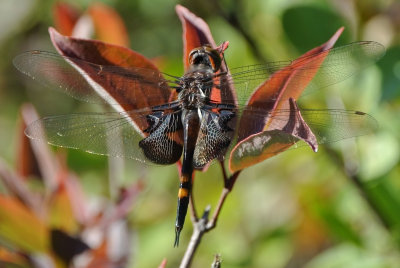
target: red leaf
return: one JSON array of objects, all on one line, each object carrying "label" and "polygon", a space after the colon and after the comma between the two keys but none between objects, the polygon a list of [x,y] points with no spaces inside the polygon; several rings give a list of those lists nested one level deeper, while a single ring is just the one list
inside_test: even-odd
[{"label": "red leaf", "polygon": [[312,132],[312,131],[303,118],[295,100],[292,98],[289,99],[290,112],[288,120],[286,125],[282,129],[282,131],[296,138],[306,141],[315,152],[318,150],[318,145],[316,136]]},{"label": "red leaf", "polygon": [[232,151],[230,159],[229,167],[232,172],[240,170],[246,167],[262,161],[268,158],[276,155],[286,150],[293,145],[300,139],[308,143],[313,150],[316,151],[318,147],[317,139],[307,124],[304,120],[296,103],[292,98],[289,99],[290,107],[290,111],[288,115],[288,120],[285,126],[280,129],[274,129],[251,135],[245,139]]},{"label": "red leaf", "polygon": [[95,28],[96,38],[104,42],[107,42],[127,47],[129,46],[129,40],[126,28],[124,23],[122,19],[116,11],[110,7],[104,4],[100,3],[94,3],[89,7],[88,12],[92,19]]},{"label": "red leaf", "polygon": [[[326,57],[343,30],[341,27],[331,38],[329,41],[322,45],[309,51],[294,61],[289,65],[274,74],[254,91],[247,104],[249,108],[258,108],[269,111],[266,115],[266,122],[263,124],[254,124],[254,119],[250,110],[244,111],[240,119],[239,128],[241,132],[238,138],[239,142],[232,151],[230,157],[230,167],[231,171],[236,171],[255,164],[279,153],[289,148],[295,143],[294,137],[301,138],[297,135],[287,136],[283,139],[278,137],[279,150],[272,151],[272,141],[269,136],[270,133],[263,133],[272,129],[269,127],[273,125],[273,129],[283,130],[295,117],[290,118],[289,113],[287,120],[274,120],[274,115],[278,110],[283,109],[293,110],[290,99],[296,100],[314,77]],[[245,155],[248,149],[248,144],[253,144],[258,138],[258,134],[264,141],[268,140],[268,144],[261,143],[259,148],[251,154]],[[310,131],[298,112],[297,123],[301,122],[303,126]],[[316,142],[309,140],[309,144],[316,150]],[[270,100],[270,107],[265,107],[266,100]],[[263,129],[255,129],[255,126],[263,126]],[[304,73],[304,75],[294,75],[294,74]],[[284,140],[287,140],[287,145],[284,144]],[[265,139],[266,134],[269,138]],[[242,156],[243,161],[239,160]]]},{"label": "red leaf", "polygon": [[268,158],[272,157],[286,150],[296,143],[298,139],[280,130],[273,130],[269,131],[264,131],[260,133],[252,135],[242,141],[239,146],[235,146],[234,150],[231,152],[229,162],[229,168],[231,172],[235,172],[263,161]]},{"label": "red leaf", "polygon": [[210,30],[206,22],[202,19],[198,17],[186,8],[180,5],[176,5],[176,11],[181,21],[183,29],[183,38],[184,48],[183,59],[184,63],[185,71],[187,71],[189,67],[189,53],[195,48],[208,44],[215,49],[216,44],[213,38]]},{"label": "red leaf", "polygon": [[79,18],[80,14],[79,10],[78,10],[69,4],[65,3],[58,2],[54,5],[53,10],[53,15],[54,23],[56,28],[61,34],[69,36],[73,34],[74,27]]},{"label": "red leaf", "polygon": [[[289,109],[289,98],[297,99],[317,72],[319,67],[322,63],[330,50],[344,29],[340,28],[327,43],[311,50],[294,61],[288,66],[278,71],[274,74],[254,91],[247,104],[248,107],[259,108],[272,111],[271,116],[274,110],[283,109]],[[249,116],[244,112],[240,121],[239,127],[251,131]],[[266,100],[271,100],[271,107],[265,107]],[[264,130],[267,130],[271,122],[265,124]],[[292,76],[295,73],[304,72],[304,75],[300,75]],[[245,135],[238,138],[241,140],[247,136]]]},{"label": "red leaf", "polygon": [[[120,111],[129,111],[163,104],[169,101],[170,91],[160,84],[166,84],[161,73],[151,61],[138,53],[123,47],[93,40],[89,40],[67,37],[63,36],[51,27],[49,31],[53,43],[58,52],[62,55],[70,57],[71,63],[76,68],[82,71],[92,80],[102,88],[95,89],[102,91],[102,96],[108,95],[113,99],[113,103],[118,103],[120,107],[112,106]],[[80,59],[91,63],[108,66],[112,65],[126,68],[123,75],[110,72],[105,72],[100,76],[101,69],[97,66],[92,65],[73,59]],[[135,73],[135,67],[153,70],[151,77],[160,77],[160,80],[153,83],[145,83],[146,77],[141,80],[136,78],[146,75],[141,73]],[[146,118],[133,118],[140,129],[144,129],[148,127]],[[150,93],[158,98],[149,98],[148,93]],[[92,82],[87,83],[92,85]]]}]

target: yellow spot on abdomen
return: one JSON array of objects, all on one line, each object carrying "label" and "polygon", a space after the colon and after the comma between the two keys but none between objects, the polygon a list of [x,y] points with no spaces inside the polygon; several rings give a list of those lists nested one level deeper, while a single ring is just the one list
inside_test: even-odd
[{"label": "yellow spot on abdomen", "polygon": [[188,182],[190,177],[191,176],[189,176],[185,174],[183,174],[180,178],[180,182],[185,183],[183,182]]},{"label": "yellow spot on abdomen", "polygon": [[180,198],[180,199],[188,196],[188,190],[186,189],[180,188],[178,194],[178,198]]}]

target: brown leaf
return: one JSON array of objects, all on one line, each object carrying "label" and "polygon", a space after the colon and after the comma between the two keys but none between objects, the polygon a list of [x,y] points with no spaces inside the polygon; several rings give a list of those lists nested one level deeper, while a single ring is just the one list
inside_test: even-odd
[{"label": "brown leaf", "polygon": [[299,140],[304,140],[316,153],[318,146],[317,139],[312,131],[303,118],[295,100],[291,98],[289,100],[290,110],[287,114],[288,119],[286,125],[277,129],[273,129],[252,135],[245,139],[244,139],[242,143],[232,151],[230,159],[229,167],[232,172],[240,170],[255,163],[262,161],[267,157],[272,157],[284,151],[293,145]]},{"label": "brown leaf", "polygon": [[[54,29],[50,27],[49,32],[54,46],[61,55],[69,57],[70,63],[81,72],[85,72],[85,79],[91,79],[87,83],[92,86],[95,81],[97,89],[89,88],[81,89],[92,92],[84,92],[81,94],[91,95],[100,90],[103,96],[110,96],[113,100],[113,104],[118,102],[119,110],[128,111],[164,104],[169,101],[170,91],[163,76],[154,64],[150,60],[136,52],[123,47],[106,43],[99,41],[66,37],[61,35]],[[132,118],[141,130],[148,128],[148,124],[145,117]],[[118,72],[102,72],[102,66],[118,66]],[[64,78],[64,82],[69,78]],[[153,97],[149,97],[150,92]]]},{"label": "brown leaf", "polygon": [[289,134],[288,134],[281,130],[272,130],[268,131],[264,131],[260,133],[251,135],[240,143],[240,146],[236,146],[232,151],[230,155],[229,162],[229,168],[231,172],[235,172],[260,162],[266,159],[274,156],[286,150],[296,143],[298,139]]},{"label": "brown leaf", "polygon": [[[238,136],[238,143],[231,152],[229,165],[232,171],[236,171],[255,164],[286,150],[292,146],[301,137],[294,132],[292,138],[288,135],[288,127],[291,123],[301,127],[308,132],[307,136],[312,139],[307,141],[315,151],[318,147],[314,136],[299,113],[291,119],[291,113],[287,114],[287,119],[283,121],[282,116],[275,120],[274,115],[283,109],[294,111],[292,104],[300,95],[314,77],[332,47],[344,29],[340,28],[327,42],[320,46],[311,50],[292,62],[291,64],[271,75],[271,77],[257,88],[250,98],[247,104],[248,109],[243,112],[238,127],[241,130]],[[265,111],[265,118],[259,118],[260,122],[255,124],[252,109],[260,109]],[[269,131],[282,129],[286,134],[281,133],[277,140],[279,145],[272,145],[274,140]],[[249,144],[253,144],[256,142],[261,142],[259,148],[249,148]],[[276,146],[280,149],[276,150]],[[239,160],[243,157],[243,161]],[[258,139],[258,134],[261,139]],[[286,146],[284,143],[286,139]]]},{"label": "brown leaf", "polygon": [[[291,64],[271,75],[271,77],[256,89],[248,101],[247,107],[258,108],[271,112],[265,116],[268,117],[268,122],[264,125],[263,129],[254,129],[255,124],[251,124],[251,113],[244,112],[241,118],[239,126],[240,129],[247,129],[251,133],[242,132],[239,140],[243,140],[247,136],[263,130],[268,130],[268,126],[272,124],[274,112],[280,109],[289,109],[289,98],[297,99],[317,72],[319,67],[322,63],[332,47],[344,29],[340,28],[332,37],[329,41],[322,45],[309,51],[291,63]],[[269,103],[271,107],[265,107],[267,100],[271,100]],[[297,75],[300,73],[304,73],[304,75]],[[282,123],[282,128],[284,124]]]}]

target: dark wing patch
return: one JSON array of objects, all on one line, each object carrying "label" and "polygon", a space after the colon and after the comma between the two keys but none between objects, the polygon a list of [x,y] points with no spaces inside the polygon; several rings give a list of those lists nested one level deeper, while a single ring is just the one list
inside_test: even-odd
[{"label": "dark wing patch", "polygon": [[233,129],[228,126],[228,123],[235,118],[235,113],[230,111],[223,111],[219,113],[215,113],[210,111],[206,111],[202,110],[203,116],[201,123],[199,134],[197,139],[195,151],[194,153],[193,164],[195,168],[202,168],[211,161],[216,158],[222,159],[226,152],[229,146],[233,136]]},{"label": "dark wing patch", "polygon": [[181,112],[164,115],[158,113],[148,116],[148,122],[151,126],[145,130],[151,134],[139,142],[139,146],[143,151],[143,153],[147,159],[157,164],[171,164],[177,162],[181,156],[183,148],[181,142],[182,133]]}]

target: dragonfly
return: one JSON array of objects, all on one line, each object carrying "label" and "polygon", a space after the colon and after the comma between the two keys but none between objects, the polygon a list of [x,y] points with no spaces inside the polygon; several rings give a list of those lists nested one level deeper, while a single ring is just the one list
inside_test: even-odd
[{"label": "dragonfly", "polygon": [[[284,130],[291,126],[289,118],[301,113],[300,121],[311,130],[305,134],[312,135],[315,145],[367,134],[376,129],[377,124],[374,118],[362,112],[343,110],[300,110],[294,98],[289,98],[289,106],[278,110],[274,105],[279,96],[272,94],[269,98],[258,99],[255,106],[245,102],[256,88],[268,79],[290,75],[299,79],[310,80],[306,92],[310,92],[342,81],[377,61],[384,53],[384,46],[372,41],[362,41],[330,49],[316,71],[312,65],[293,67],[293,61],[280,61],[229,69],[225,61],[224,52],[227,47],[226,42],[214,48],[207,44],[194,49],[189,54],[189,69],[181,76],[166,74],[150,68],[126,67],[95,63],[74,57],[43,51],[29,51],[17,56],[13,62],[18,70],[48,87],[65,93],[76,99],[91,103],[108,103],[115,111],[111,112],[71,114],[45,117],[29,125],[25,131],[28,138],[47,141],[50,145],[79,149],[92,153],[117,157],[131,158],[147,164],[168,165],[181,161],[175,234],[175,246],[179,245],[179,237],[185,221],[192,185],[192,178],[194,170],[202,170],[215,160],[223,161],[229,151],[252,135],[262,138],[266,120],[270,122],[269,133],[294,144],[302,138],[301,134],[288,135]],[[256,142],[247,142],[240,152],[244,156],[256,147]],[[301,60],[314,61],[315,55]]]}]

